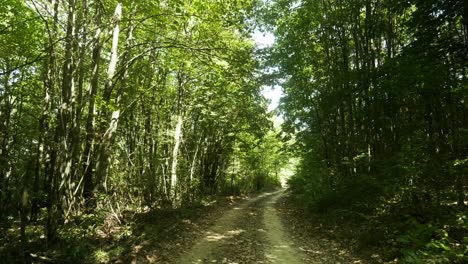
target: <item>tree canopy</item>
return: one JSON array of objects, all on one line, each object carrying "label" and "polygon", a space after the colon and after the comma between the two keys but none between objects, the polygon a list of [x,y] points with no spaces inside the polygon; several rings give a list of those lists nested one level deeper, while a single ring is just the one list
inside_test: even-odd
[{"label": "tree canopy", "polygon": [[207,195],[258,190],[278,182],[268,173],[273,157],[267,164],[262,157],[271,151],[265,146],[278,138],[267,135],[272,126],[266,100],[261,95],[259,64],[256,60],[254,42],[250,37],[254,27],[249,19],[256,8],[256,1],[110,1],[84,0],[52,1],[33,0],[29,1],[3,1],[0,10],[0,109],[0,219],[20,214],[24,227],[28,220],[44,223],[47,241],[53,241],[61,224],[82,213],[109,210],[118,221],[123,211],[136,208],[179,207],[194,204]]},{"label": "tree canopy", "polygon": [[[297,196],[313,211],[326,211],[344,209],[380,216],[387,215],[393,210],[414,219],[430,230],[444,228],[439,217],[448,217],[453,224],[458,217],[466,218],[466,214],[460,214],[460,208],[466,208],[468,135],[467,80],[466,72],[468,64],[468,21],[466,1],[419,0],[409,1],[369,0],[336,1],[332,0],[318,1],[314,0],[286,1],[271,1],[264,11],[264,22],[275,34],[277,41],[270,51],[269,64],[278,68],[271,78],[282,85],[285,94],[281,106],[285,119],[284,129],[297,136],[296,150],[302,159],[299,172],[290,183]],[[428,242],[426,235],[411,233],[413,226],[404,234],[411,239],[402,239],[400,246],[409,249],[414,241]],[[425,255],[415,246],[407,255],[408,261]],[[462,255],[441,254],[449,261],[461,261]],[[447,205],[458,204],[459,208],[452,212]],[[430,253],[440,257],[439,251],[435,250]],[[445,239],[436,236],[433,242]],[[455,240],[452,245],[466,242]],[[387,239],[395,238],[388,234]],[[429,248],[435,245],[428,243]]]},{"label": "tree canopy", "polygon": [[[28,225],[41,226],[41,235],[48,246],[60,240],[60,228],[75,220],[104,213],[121,225],[126,211],[141,212],[161,208],[177,209],[195,206],[213,195],[239,194],[279,187],[282,168],[291,167],[292,160],[300,160],[288,184],[296,201],[311,213],[353,215],[364,219],[366,232],[381,234],[380,246],[389,245],[396,249],[388,258],[401,257],[408,262],[435,261],[464,263],[467,252],[468,217],[466,213],[468,182],[468,5],[463,0],[243,0],[229,1],[207,0],[65,0],[3,0],[0,8],[0,223],[19,223],[22,261],[28,246]],[[262,88],[276,85],[284,89],[279,111],[284,120],[281,131],[274,126]],[[271,47],[258,48],[251,36],[259,28],[274,34],[276,41]]]}]

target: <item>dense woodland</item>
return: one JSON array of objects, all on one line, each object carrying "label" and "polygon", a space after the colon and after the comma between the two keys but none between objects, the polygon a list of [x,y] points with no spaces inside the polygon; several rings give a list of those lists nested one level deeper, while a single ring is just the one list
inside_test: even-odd
[{"label": "dense woodland", "polygon": [[46,242],[54,242],[59,227],[74,217],[89,213],[108,211],[119,222],[123,211],[162,207],[177,208],[195,203],[205,196],[220,193],[239,193],[277,185],[275,169],[281,166],[280,143],[267,113],[267,101],[260,95],[259,64],[255,58],[254,43],[250,37],[254,26],[248,21],[254,9],[253,1],[99,1],[95,0],[43,1],[39,0],[23,1],[10,0],[0,4],[0,108],[0,150],[0,216],[2,220],[21,219],[23,241],[28,223],[43,223]]},{"label": "dense woodland", "polygon": [[[0,10],[0,222],[5,230],[17,224],[21,255],[32,250],[27,241],[42,239],[49,248],[63,239],[62,228],[84,218],[112,218],[115,223],[124,225],[125,214],[163,208],[183,208],[193,206],[213,195],[240,194],[279,186],[279,171],[293,159],[299,160],[296,174],[288,181],[294,200],[308,212],[335,220],[344,218],[361,226],[360,235],[371,246],[387,248],[389,259],[399,258],[409,262],[462,262],[468,259],[468,216],[467,211],[468,175],[468,3],[462,0],[313,0],[288,1],[144,0],[139,1],[87,0],[2,0]],[[267,100],[260,94],[264,86],[281,86],[284,93],[279,110],[284,120],[282,132],[274,128]],[[270,47],[259,49],[251,37],[256,27],[275,34],[276,42]],[[0,239],[0,252],[8,241]]]},{"label": "dense woodland", "polygon": [[269,54],[269,66],[278,68],[270,79],[283,87],[285,95],[281,106],[285,119],[284,130],[296,136],[295,151],[302,159],[298,174],[290,183],[298,200],[313,212],[335,212],[346,218],[357,218],[368,225],[368,236],[376,244],[395,248],[406,255],[406,261],[419,263],[423,257],[426,263],[433,261],[450,262],[467,261],[468,228],[467,217],[468,164],[468,2],[461,0],[355,0],[319,1],[315,0],[287,1],[277,0],[265,10],[265,21],[277,38],[276,43]]}]

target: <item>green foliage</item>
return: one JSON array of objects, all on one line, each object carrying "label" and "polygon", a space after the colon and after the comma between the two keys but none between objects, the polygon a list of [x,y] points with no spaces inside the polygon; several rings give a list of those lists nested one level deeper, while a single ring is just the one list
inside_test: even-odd
[{"label": "green foliage", "polygon": [[[441,1],[437,0],[425,1],[320,1],[306,0],[299,3],[278,0],[266,3],[261,21],[275,33],[277,42],[268,52],[267,66],[276,69],[269,77],[281,85],[285,93],[281,106],[285,121],[283,130],[296,136],[295,152],[302,159],[296,174],[290,181],[290,187],[296,200],[311,211],[341,216],[367,225],[361,239],[371,245],[384,246],[392,243],[372,243],[372,234],[379,233],[393,241],[398,238],[397,254],[406,256],[405,261],[421,263],[442,262],[463,262],[463,250],[452,245],[463,243],[444,236],[444,226],[452,227],[456,224],[449,219],[439,217],[448,204],[459,204],[454,210],[462,212],[466,207],[466,167],[464,162],[468,148],[465,138],[467,124],[466,85],[467,55],[466,8],[461,0]],[[408,228],[394,222],[388,223],[387,218],[398,218],[399,210],[412,211],[404,221]]]},{"label": "green foliage", "polygon": [[226,186],[230,192],[236,193],[246,191],[252,191],[271,190],[280,186],[281,171],[287,164],[287,153],[284,148],[284,144],[279,137],[278,132],[270,131],[258,140],[255,136],[247,134],[242,134],[238,144],[234,149],[234,156],[235,158],[226,171],[231,175],[227,177],[228,181]]},{"label": "green foliage", "polygon": [[464,263],[467,259],[466,254],[468,250],[465,242],[468,229],[468,225],[464,216],[460,216],[456,222],[448,222],[451,223],[442,225],[438,222],[430,222],[425,224],[421,224],[413,218],[409,218],[406,224],[406,231],[399,235],[397,240],[403,252],[405,262],[412,263]]},{"label": "green foliage", "polygon": [[[98,236],[98,223],[108,221],[108,215],[119,225],[126,226],[120,219],[127,210],[140,212],[157,207],[179,207],[197,204],[208,196],[222,193],[255,191],[279,186],[276,174],[285,163],[280,140],[268,132],[272,129],[266,101],[261,94],[261,79],[253,42],[250,36],[253,26],[249,18],[256,7],[258,1],[246,0],[228,2],[212,1],[110,1],[15,1],[5,0],[0,6],[0,154],[0,220],[20,217],[23,225],[39,223],[44,226],[44,240],[51,246],[56,239],[66,241],[72,258],[82,258],[90,262],[113,262],[116,253],[108,250],[92,251],[93,243],[81,245],[73,242],[73,238]],[[72,218],[84,230],[70,229],[70,234],[65,233]]]}]

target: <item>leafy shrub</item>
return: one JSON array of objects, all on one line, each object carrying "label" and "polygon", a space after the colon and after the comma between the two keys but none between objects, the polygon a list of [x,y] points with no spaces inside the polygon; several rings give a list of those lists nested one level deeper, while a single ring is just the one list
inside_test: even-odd
[{"label": "leafy shrub", "polygon": [[[427,224],[421,224],[414,218],[409,218],[407,225],[407,229],[398,236],[397,240],[402,252],[404,261],[410,263],[466,263],[468,260],[468,237],[462,234],[468,234],[468,228],[465,215],[457,214],[457,223],[453,222],[444,224],[434,221]],[[454,227],[458,232],[453,233]],[[463,238],[459,236],[461,232]]]}]

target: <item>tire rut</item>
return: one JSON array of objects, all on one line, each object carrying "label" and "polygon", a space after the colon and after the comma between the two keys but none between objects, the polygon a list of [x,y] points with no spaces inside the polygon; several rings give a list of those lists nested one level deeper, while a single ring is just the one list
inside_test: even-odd
[{"label": "tire rut", "polygon": [[266,193],[246,202],[239,207],[235,207],[217,221],[195,244],[190,250],[186,252],[177,260],[173,263],[189,264],[196,263],[267,263],[265,257],[265,242],[267,238],[263,219],[264,215],[265,204],[273,194],[271,193]]},{"label": "tire rut", "polygon": [[305,263],[308,259],[306,255],[300,251],[297,250],[295,244],[290,240],[289,236],[283,227],[282,222],[274,206],[277,201],[284,193],[282,190],[273,195],[269,201],[266,204],[264,212],[264,220],[266,228],[269,248],[266,252],[267,263],[281,263],[296,264]]},{"label": "tire rut", "polygon": [[216,222],[192,247],[173,263],[189,264],[198,263],[227,263],[231,264],[250,263],[280,263],[297,264],[306,262],[308,257],[300,251],[298,251],[284,229],[280,218],[273,205],[283,195],[284,191],[278,191],[273,193],[266,193],[248,201],[240,206],[234,208],[221,217]]}]

